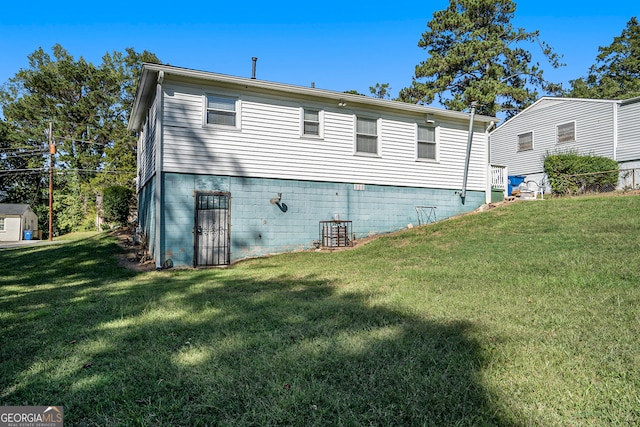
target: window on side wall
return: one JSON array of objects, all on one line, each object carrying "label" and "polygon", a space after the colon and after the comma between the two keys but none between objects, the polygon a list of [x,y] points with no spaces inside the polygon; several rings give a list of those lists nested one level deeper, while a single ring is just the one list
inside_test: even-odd
[{"label": "window on side wall", "polygon": [[308,108],[303,108],[302,119],[302,136],[309,137],[322,138],[322,111],[318,109]]},{"label": "window on side wall", "polygon": [[378,155],[378,120],[369,118],[357,117],[356,130],[356,145],[355,150],[357,154]]},{"label": "window on side wall", "polygon": [[6,231],[5,230],[5,219],[4,217],[0,217],[0,232]]},{"label": "window on side wall", "polygon": [[517,152],[531,150],[533,149],[533,132],[529,132],[517,135]]},{"label": "window on side wall", "polygon": [[218,95],[206,95],[206,123],[209,124],[236,127],[237,123],[237,98]]},{"label": "window on side wall", "polygon": [[576,141],[576,125],[575,120],[574,122],[570,122],[558,125],[557,128],[557,143],[561,143],[572,142]]},{"label": "window on side wall", "polygon": [[436,128],[432,126],[423,126],[419,125],[417,133],[417,158],[420,160],[437,160],[437,151]]}]

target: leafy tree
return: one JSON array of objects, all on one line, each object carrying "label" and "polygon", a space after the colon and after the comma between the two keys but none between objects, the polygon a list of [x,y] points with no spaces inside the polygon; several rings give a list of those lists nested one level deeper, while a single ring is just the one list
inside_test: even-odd
[{"label": "leafy tree", "polygon": [[58,228],[62,231],[78,229],[90,213],[95,211],[95,199],[101,187],[117,184],[133,188],[135,175],[136,141],[127,131],[127,120],[134,96],[142,61],[159,62],[155,56],[148,52],[138,53],[128,48],[125,53],[105,54],[99,67],[81,57],[76,60],[61,45],[55,45],[50,54],[39,48],[28,56],[29,66],[20,70],[0,90],[0,102],[4,116],[0,146],[0,196],[3,200],[31,203],[41,219],[48,221],[48,215],[42,215],[42,211],[48,210],[49,124],[53,127],[51,138],[56,145],[54,185],[54,219],[59,218]]},{"label": "leafy tree", "polygon": [[521,28],[514,28],[511,22],[517,8],[513,0],[451,0],[446,10],[436,11],[417,46],[428,50],[429,57],[416,66],[412,85],[400,91],[400,99],[407,102],[432,103],[435,98],[449,109],[463,110],[476,100],[478,113],[493,116],[503,110],[509,118],[538,99],[537,87],[550,94],[561,94],[561,86],[545,80],[539,63],[533,63],[533,54],[520,45],[524,43],[538,44],[544,56],[554,68],[562,66],[559,56],[544,42],[539,39],[539,31],[529,32]]},{"label": "leafy tree", "polygon": [[[4,121],[0,121],[0,201],[8,203],[26,203],[35,205],[40,202],[40,193],[45,172],[43,168],[43,157],[48,150],[44,145],[35,143],[26,134],[28,130],[17,130]],[[21,142],[14,145],[13,141],[20,135]]]},{"label": "leafy tree", "polygon": [[136,154],[137,142],[136,138],[131,136],[127,128],[130,110],[134,102],[137,86],[143,63],[160,63],[155,54],[147,51],[140,53],[131,48],[126,48],[125,53],[117,52],[103,56],[103,67],[114,72],[118,82],[119,96],[110,107],[111,117],[109,133],[112,143],[106,146],[103,173],[99,176],[96,184],[102,187],[109,185],[121,185],[133,188],[136,171],[137,158]]},{"label": "leafy tree", "polygon": [[110,222],[123,226],[127,224],[133,198],[134,194],[132,190],[128,187],[120,186],[111,186],[104,189],[103,196],[102,207],[105,219]]},{"label": "leafy tree", "polygon": [[571,81],[572,88],[570,93],[572,97],[602,99],[623,99],[640,96],[640,26],[636,17],[631,17],[620,36],[616,37],[609,46],[599,47],[599,53],[596,59],[596,63],[591,67],[587,76]]}]

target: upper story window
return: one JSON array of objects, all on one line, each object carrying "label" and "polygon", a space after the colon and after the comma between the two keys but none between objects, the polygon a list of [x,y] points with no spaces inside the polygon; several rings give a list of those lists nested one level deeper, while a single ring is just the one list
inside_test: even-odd
[{"label": "upper story window", "polygon": [[378,120],[369,118],[357,117],[356,130],[356,153],[361,154],[371,154],[378,155]]},{"label": "upper story window", "polygon": [[418,125],[417,138],[417,158],[425,160],[437,160],[437,151],[436,128],[432,126],[424,126]]},{"label": "upper story window", "polygon": [[557,143],[573,142],[576,141],[576,125],[575,121],[567,123],[561,124],[557,126]]},{"label": "upper story window", "polygon": [[237,99],[232,97],[217,95],[207,95],[206,100],[206,123],[211,124],[231,126],[235,127],[237,124]]},{"label": "upper story window", "polygon": [[318,109],[308,108],[303,108],[302,116],[302,135],[310,137],[322,137],[322,111]]},{"label": "upper story window", "polygon": [[532,150],[533,148],[533,132],[528,132],[521,134],[517,135],[517,152],[521,151]]}]

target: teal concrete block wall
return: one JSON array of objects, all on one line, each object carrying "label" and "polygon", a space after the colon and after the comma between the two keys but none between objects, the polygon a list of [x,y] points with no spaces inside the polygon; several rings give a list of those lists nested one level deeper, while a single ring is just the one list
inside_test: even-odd
[{"label": "teal concrete block wall", "polygon": [[154,196],[155,192],[155,180],[152,179],[146,183],[144,187],[139,190],[138,197],[138,225],[147,238],[150,254],[153,258],[154,257],[156,223],[155,219],[156,207]]},{"label": "teal concrete block wall", "polygon": [[[162,204],[164,212],[161,245],[161,263],[170,258],[175,266],[193,266],[194,252],[195,193],[199,192],[222,191],[231,193],[231,262],[244,258],[311,248],[313,241],[319,239],[319,221],[336,219],[352,221],[352,232],[359,238],[399,230],[411,225],[418,226],[418,214],[415,207],[420,205],[435,206],[436,218],[440,220],[462,213],[471,211],[484,204],[485,196],[483,192],[469,192],[463,205],[458,190],[427,189],[419,188],[365,185],[364,189],[356,190],[353,184],[216,176],[206,176],[164,173],[163,178],[163,193]],[[280,206],[271,203],[271,198],[276,198],[281,194]]]}]

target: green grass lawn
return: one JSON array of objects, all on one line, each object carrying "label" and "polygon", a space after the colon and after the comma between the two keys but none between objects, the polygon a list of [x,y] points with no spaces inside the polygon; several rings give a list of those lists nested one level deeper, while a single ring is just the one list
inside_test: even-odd
[{"label": "green grass lawn", "polygon": [[171,270],[137,273],[117,267],[115,239],[105,234],[81,235],[66,244],[0,251],[0,405],[64,405],[65,426],[146,425],[150,426],[203,425],[399,426],[403,425],[594,426],[640,425],[640,196],[615,196],[521,202],[381,238],[352,250],[337,252],[303,252],[247,261],[225,270]]}]

